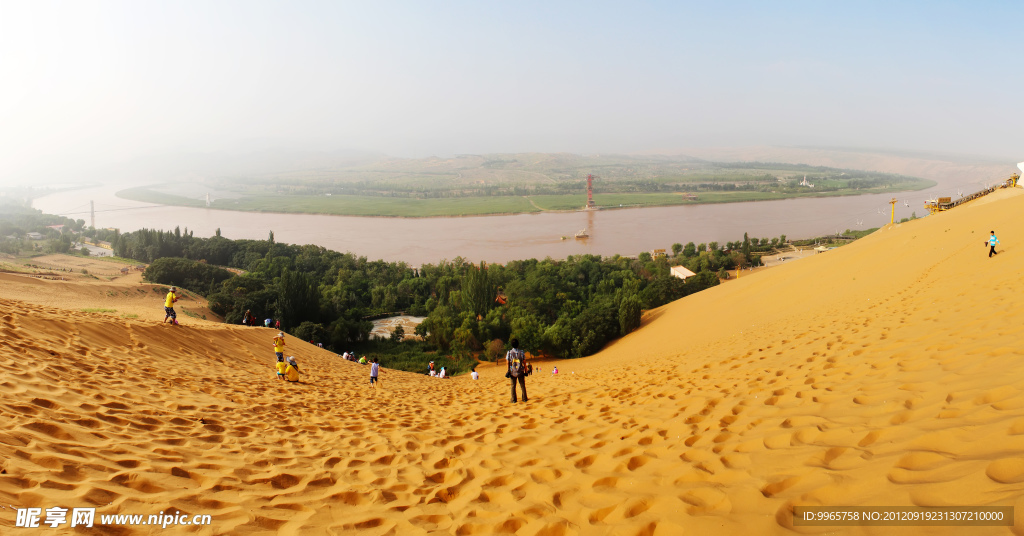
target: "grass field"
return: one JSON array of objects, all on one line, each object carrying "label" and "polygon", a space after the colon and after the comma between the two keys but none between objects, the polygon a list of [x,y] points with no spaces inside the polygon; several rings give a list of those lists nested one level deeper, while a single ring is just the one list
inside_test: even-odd
[{"label": "grass field", "polygon": [[[214,209],[243,211],[393,217],[441,217],[529,213],[578,210],[586,204],[586,195],[486,196],[418,199],[407,197],[360,196],[354,195],[314,196],[302,195],[252,195],[239,198],[215,200],[211,205]],[[934,182],[921,179],[904,182],[900,188],[844,189],[828,192],[809,190],[797,192],[727,191],[697,191],[698,201],[686,201],[681,193],[618,193],[594,194],[595,203],[602,208],[672,206],[672,205],[743,202],[808,197],[829,197],[918,190],[933,186]],[[189,207],[205,207],[205,201],[156,192],[145,186],[117,192],[118,197],[139,201]]]},{"label": "grass field", "polygon": [[212,208],[261,212],[317,213],[324,214],[367,216],[432,217],[540,212],[526,198],[513,196],[417,199],[411,198],[356,196],[340,195],[329,197],[295,196],[291,197],[252,197],[235,200],[224,200],[213,203]]}]

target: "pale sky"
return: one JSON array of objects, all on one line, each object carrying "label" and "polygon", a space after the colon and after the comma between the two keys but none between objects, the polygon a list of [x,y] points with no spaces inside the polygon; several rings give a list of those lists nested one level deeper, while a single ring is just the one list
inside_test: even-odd
[{"label": "pale sky", "polygon": [[363,150],[410,157],[487,152],[673,152],[687,147],[761,145],[845,146],[980,154],[1014,161],[1024,160],[1022,3],[1016,2],[481,2],[313,2],[199,1],[60,2],[0,0],[0,182],[28,181],[48,169],[74,169],[152,155],[230,151],[272,147],[305,150]]}]

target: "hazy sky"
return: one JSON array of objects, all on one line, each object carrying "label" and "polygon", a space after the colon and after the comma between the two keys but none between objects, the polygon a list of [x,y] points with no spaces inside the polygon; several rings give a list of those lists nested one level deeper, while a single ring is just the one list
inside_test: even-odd
[{"label": "hazy sky", "polygon": [[112,162],[146,155],[272,147],[321,150],[356,149],[406,156],[465,153],[537,151],[601,152],[674,151],[685,147],[766,144],[869,147],[983,154],[1018,160],[1024,158],[1021,2],[757,2],[306,2],[206,1],[54,2],[0,0],[0,181],[21,180],[48,166]]}]

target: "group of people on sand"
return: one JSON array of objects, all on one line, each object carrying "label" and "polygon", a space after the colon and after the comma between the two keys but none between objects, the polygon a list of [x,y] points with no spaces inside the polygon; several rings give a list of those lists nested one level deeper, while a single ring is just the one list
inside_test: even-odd
[{"label": "group of people on sand", "polygon": [[[241,324],[252,327],[258,327],[258,322],[255,316],[248,308],[243,315]],[[275,329],[281,329],[281,324],[280,320],[275,320],[271,318],[266,318],[263,322],[263,327],[269,328],[273,325]]]},{"label": "group of people on sand", "polygon": [[429,376],[434,377],[442,378],[442,379],[447,377],[447,372],[445,367],[443,365],[438,371],[435,365],[434,361],[430,361],[428,365],[428,372]]},{"label": "group of people on sand", "polygon": [[299,382],[299,367],[294,356],[289,356],[286,361],[284,355],[284,350],[286,345],[284,332],[279,332],[273,339],[274,350],[277,360],[276,367],[278,379],[286,381],[295,382]]},{"label": "group of people on sand", "polygon": [[[523,403],[528,401],[525,383],[525,378],[533,373],[534,367],[527,362],[525,352],[521,350],[517,339],[512,339],[509,344],[513,347],[506,353],[507,375],[511,383],[511,403],[518,403],[517,383]],[[273,339],[274,352],[277,359],[276,367],[278,379],[295,383],[299,381],[299,367],[293,355],[285,359],[284,352],[286,344],[284,331],[280,331]],[[378,357],[374,357],[371,362],[364,356],[356,360],[355,353],[346,351],[342,356],[345,360],[354,361],[364,365],[370,364],[370,385],[376,388],[380,369]],[[176,314],[172,306],[178,300],[176,287],[171,287],[165,299],[165,323],[170,319],[177,326]],[[428,363],[428,372],[431,377],[446,378],[448,373],[443,365],[438,371],[433,360]],[[474,366],[471,374],[472,380],[479,380],[479,375]],[[992,250],[994,254],[994,246],[998,241],[992,232]],[[557,365],[552,369],[552,375],[558,375]],[[250,317],[250,312],[246,310],[246,318]],[[265,325],[270,325],[268,318]],[[538,373],[541,367],[537,367]]]},{"label": "group of people on sand", "polygon": [[346,351],[340,356],[347,361],[356,362],[364,365],[369,362],[365,355],[357,358],[355,352],[350,352]]},{"label": "group of people on sand", "polygon": [[[280,380],[295,382],[299,382],[299,366],[296,361],[294,356],[284,357],[284,350],[286,345],[284,332],[279,332],[273,339],[274,350],[277,361],[276,365],[277,375]],[[380,369],[379,360],[376,356],[370,361],[364,356],[356,360],[354,353],[346,352],[341,356],[347,360],[357,362],[364,365],[370,363],[370,386],[376,388],[379,379]]]}]

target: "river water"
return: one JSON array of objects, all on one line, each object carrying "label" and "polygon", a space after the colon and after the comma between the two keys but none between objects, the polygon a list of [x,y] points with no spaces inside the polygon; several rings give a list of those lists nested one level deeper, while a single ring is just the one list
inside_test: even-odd
[{"label": "river water", "polygon": [[[703,205],[515,215],[447,218],[391,218],[242,212],[154,205],[117,198],[114,193],[129,186],[113,184],[62,192],[35,199],[32,205],[46,213],[61,214],[89,222],[89,200],[96,202],[96,227],[117,227],[124,233],[142,228],[173,229],[176,225],[194,231],[196,236],[211,236],[220,227],[223,236],[234,239],[265,239],[272,230],[276,241],[299,244],[313,244],[375,260],[404,261],[414,266],[459,257],[472,261],[505,262],[516,259],[552,257],[558,259],[577,254],[632,255],[658,248],[669,249],[673,243],[738,241],[746,231],[752,237],[775,237],[784,234],[792,240],[888,224],[890,194]],[[896,218],[926,215],[922,201],[940,195],[951,195],[949,186],[940,185],[925,191],[897,193]],[[586,228],[591,238],[573,239],[575,232]]]}]

